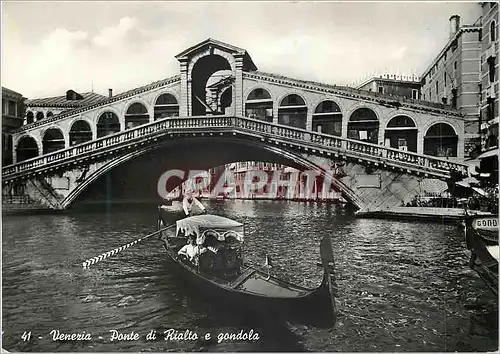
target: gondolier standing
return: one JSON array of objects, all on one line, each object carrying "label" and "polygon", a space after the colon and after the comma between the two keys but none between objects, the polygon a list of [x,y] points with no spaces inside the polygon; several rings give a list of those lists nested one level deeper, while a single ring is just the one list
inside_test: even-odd
[{"label": "gondolier standing", "polygon": [[184,192],[183,202],[182,203],[183,209],[187,217],[191,214],[193,205],[195,205],[200,209],[201,213],[206,213],[206,210],[202,203],[193,195],[193,190],[192,181],[187,181]]}]

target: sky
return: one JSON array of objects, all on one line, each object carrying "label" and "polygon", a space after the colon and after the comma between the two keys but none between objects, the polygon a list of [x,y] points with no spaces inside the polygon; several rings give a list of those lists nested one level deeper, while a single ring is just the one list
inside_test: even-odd
[{"label": "sky", "polygon": [[461,15],[461,24],[473,24],[481,14],[478,2],[241,2],[114,2],[2,1],[2,86],[22,93],[25,97],[34,98],[64,95],[69,88],[82,93],[92,91],[105,95],[111,87],[115,94],[168,77],[179,74],[179,63],[173,56],[210,37],[247,50],[259,70],[296,78],[340,85],[351,85],[374,74],[422,74],[449,39],[449,17],[454,14]]}]

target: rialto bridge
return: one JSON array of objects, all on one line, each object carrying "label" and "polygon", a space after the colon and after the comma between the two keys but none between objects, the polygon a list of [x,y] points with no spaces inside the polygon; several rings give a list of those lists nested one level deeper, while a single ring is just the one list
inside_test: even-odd
[{"label": "rialto bridge", "polygon": [[[344,164],[344,173],[335,179],[335,186],[345,197],[362,210],[378,210],[397,206],[421,192],[420,185],[424,179],[449,179],[451,174],[467,176],[467,166],[462,163],[464,146],[464,119],[458,112],[438,104],[283,77],[258,71],[247,51],[209,38],[175,56],[180,63],[180,75],[155,82],[77,109],[66,111],[25,125],[13,133],[14,164],[2,167],[3,195],[22,194],[34,201],[54,209],[65,209],[90,186],[107,178],[111,172],[132,166],[153,181],[168,168],[204,169],[232,162],[250,160],[278,162],[302,169],[315,169],[325,175],[330,174],[329,166],[341,160]],[[156,190],[156,185],[147,182],[143,188]]]}]

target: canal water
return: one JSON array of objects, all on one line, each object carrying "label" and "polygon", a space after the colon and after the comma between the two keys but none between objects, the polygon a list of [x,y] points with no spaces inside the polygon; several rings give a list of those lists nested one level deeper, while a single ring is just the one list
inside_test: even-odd
[{"label": "canal water", "polygon": [[[240,318],[205,301],[202,294],[191,294],[173,272],[158,241],[151,238],[86,270],[81,265],[84,260],[132,241],[155,230],[157,214],[154,206],[134,206],[59,214],[3,216],[2,312],[3,326],[2,348],[11,351],[136,351],[340,351],[344,352],[371,351],[490,351],[498,349],[498,302],[474,272],[468,269],[462,234],[458,226],[433,223],[359,219],[344,214],[333,205],[276,201],[207,201],[209,211],[236,219],[246,224],[246,258],[256,265],[263,264],[267,253],[275,263],[271,273],[311,288],[320,284],[321,271],[316,264],[319,260],[319,241],[324,234],[331,234],[334,249],[339,290],[337,326],[328,330],[262,319]],[[189,329],[199,340],[164,340],[164,332],[171,329],[183,334]],[[252,329],[254,340],[218,341],[219,333],[249,333]],[[53,340],[57,330],[61,334],[79,333],[92,339],[67,341]],[[124,334],[136,333],[141,337],[133,341],[110,341],[113,331]],[[145,340],[151,330],[156,331],[156,340]],[[211,333],[212,340],[204,340],[205,333]]]}]

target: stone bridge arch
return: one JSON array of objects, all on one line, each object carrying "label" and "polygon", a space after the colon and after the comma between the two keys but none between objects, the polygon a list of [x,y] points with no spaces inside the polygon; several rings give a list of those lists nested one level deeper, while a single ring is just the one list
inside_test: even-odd
[{"label": "stone bridge arch", "polygon": [[[359,208],[363,207],[362,203],[347,185],[335,179],[332,168],[333,161],[328,162],[312,159],[305,155],[263,142],[248,141],[244,138],[233,137],[223,138],[219,136],[212,137],[184,138],[179,141],[167,141],[153,148],[149,146],[139,146],[134,150],[99,163],[94,163],[85,168],[80,168],[77,173],[71,173],[67,174],[72,186],[66,195],[61,198],[59,203],[63,209],[68,208],[83,193],[101,178],[117,168],[140,158],[149,159],[148,154],[155,153],[165,157],[176,149],[184,149],[189,146],[192,159],[178,158],[179,154],[173,153],[164,160],[169,162],[169,169],[180,168],[188,166],[193,170],[209,168],[240,161],[252,160],[271,162],[287,165],[302,170],[313,170],[322,178],[332,180],[331,186],[341,192],[345,198]],[[177,184],[170,186],[172,190],[183,182],[179,181]],[[218,143],[213,145],[214,139],[218,139]],[[159,171],[151,171],[159,176]],[[233,155],[228,155],[228,151],[232,151]],[[211,148],[213,153],[207,153]],[[162,164],[155,161],[155,165]],[[207,155],[212,157],[207,159]]]}]

